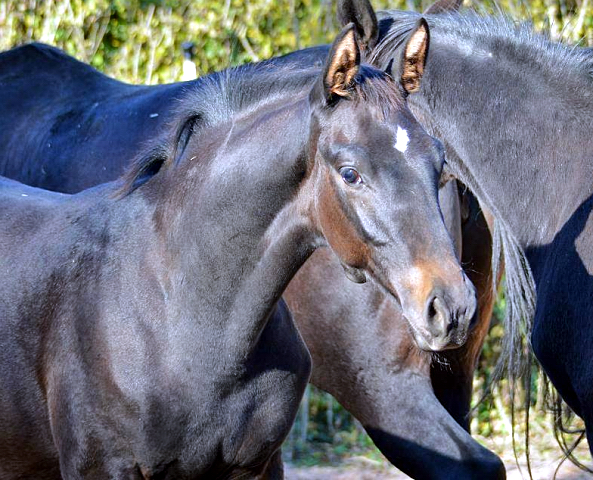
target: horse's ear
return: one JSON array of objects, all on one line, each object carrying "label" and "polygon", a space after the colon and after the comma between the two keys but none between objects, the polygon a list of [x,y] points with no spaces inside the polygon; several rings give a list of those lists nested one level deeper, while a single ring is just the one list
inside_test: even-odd
[{"label": "horse's ear", "polygon": [[424,18],[421,18],[416,24],[407,40],[403,53],[400,70],[400,80],[404,90],[408,93],[412,93],[419,90],[421,81],[424,71],[426,60],[428,53],[430,37],[428,24]]},{"label": "horse's ear", "polygon": [[359,37],[360,46],[362,50],[367,52],[371,50],[376,44],[379,36],[379,32],[377,18],[373,8],[368,0],[340,0],[338,4],[338,18],[342,26],[352,23],[356,26],[356,30]]},{"label": "horse's ear", "polygon": [[424,12],[424,14],[437,14],[449,12],[459,11],[460,8],[464,0],[438,0],[428,7]]},{"label": "horse's ear", "polygon": [[357,41],[356,28],[353,24],[349,24],[339,34],[332,45],[325,66],[323,76],[323,88],[326,101],[330,101],[336,97],[348,97],[350,89],[354,84],[356,75],[358,74],[360,66],[360,50]]}]

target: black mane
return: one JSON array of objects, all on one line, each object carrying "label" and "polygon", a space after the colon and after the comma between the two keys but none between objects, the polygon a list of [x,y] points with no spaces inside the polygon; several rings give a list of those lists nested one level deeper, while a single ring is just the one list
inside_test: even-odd
[{"label": "black mane", "polygon": [[[590,79],[593,74],[593,56],[588,49],[551,40],[547,33],[535,31],[529,22],[518,23],[503,15],[493,16],[483,15],[470,11],[461,13],[456,12],[425,16],[432,32],[438,32],[439,37],[449,44],[459,46],[460,39],[467,40],[468,44],[492,52],[507,52],[530,61],[530,65],[538,64],[543,72],[558,72],[559,80],[569,71],[573,74],[581,73]],[[385,56],[401,45],[422,14],[415,12],[406,12],[395,10],[379,12],[380,26],[382,33],[380,42],[375,48],[371,59],[374,63],[383,61]]]}]

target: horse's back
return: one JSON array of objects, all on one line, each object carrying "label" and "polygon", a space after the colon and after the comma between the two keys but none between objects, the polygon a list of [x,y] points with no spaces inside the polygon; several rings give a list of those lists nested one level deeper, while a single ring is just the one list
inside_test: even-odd
[{"label": "horse's back", "polygon": [[[184,84],[153,86],[132,85],[114,80],[57,49],[43,44],[28,44],[0,54],[0,103],[3,107],[0,119],[0,174],[31,185],[58,191],[73,193],[114,178],[122,173],[123,167],[140,149],[145,139],[154,136],[168,117],[168,110]],[[101,159],[102,168],[96,168],[97,159]]]},{"label": "horse's back", "polygon": [[21,133],[20,141],[33,133],[35,123],[51,117],[57,110],[65,110],[69,107],[67,103],[80,103],[81,99],[92,101],[107,94],[111,95],[120,89],[127,88],[125,84],[109,78],[92,67],[77,60],[54,47],[39,43],[31,43],[0,53],[0,101],[6,114],[0,115],[0,138],[5,149],[5,140],[16,133]]},{"label": "horse's back", "polygon": [[7,201],[11,199],[26,197],[31,196],[33,200],[41,202],[58,202],[68,197],[68,195],[54,191],[50,191],[25,184],[16,180],[0,176],[0,201]]},{"label": "horse's back", "polygon": [[16,100],[27,102],[31,95],[51,95],[70,96],[73,85],[67,82],[76,81],[79,89],[92,93],[92,89],[100,86],[109,85],[115,88],[122,83],[106,76],[89,65],[79,61],[57,48],[41,43],[28,43],[0,53],[0,78],[3,82],[16,80],[21,81],[31,88],[42,88],[41,91],[28,91],[29,95],[24,95]]},{"label": "horse's back", "polygon": [[96,101],[107,93],[111,96],[118,88],[125,88],[125,85],[110,79],[93,68],[78,61],[56,48],[36,42],[18,47],[0,54],[0,103],[3,107],[0,119],[0,174],[38,186],[44,186],[44,164],[37,168],[39,161],[46,162],[57,154],[56,147],[63,151],[55,141],[59,130],[77,133],[76,124],[68,120],[76,118],[75,112]]}]

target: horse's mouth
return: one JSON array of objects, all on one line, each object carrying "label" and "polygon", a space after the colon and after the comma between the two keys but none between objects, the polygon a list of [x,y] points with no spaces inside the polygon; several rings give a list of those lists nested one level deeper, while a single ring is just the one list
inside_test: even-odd
[{"label": "horse's mouth", "polygon": [[457,349],[464,345],[465,340],[458,338],[461,336],[457,335],[442,337],[434,337],[428,332],[424,333],[421,328],[419,328],[409,321],[409,319],[404,315],[405,320],[409,328],[411,334],[418,348],[423,351],[434,353]]}]

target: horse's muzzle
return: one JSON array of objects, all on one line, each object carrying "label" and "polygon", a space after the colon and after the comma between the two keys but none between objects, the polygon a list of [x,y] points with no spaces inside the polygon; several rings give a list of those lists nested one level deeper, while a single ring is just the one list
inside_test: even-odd
[{"label": "horse's muzzle", "polygon": [[425,305],[421,327],[413,329],[414,337],[420,349],[431,351],[439,351],[461,347],[465,343],[476,309],[477,304],[475,287],[463,273],[463,283],[460,289],[447,289],[435,287],[429,295]]}]

